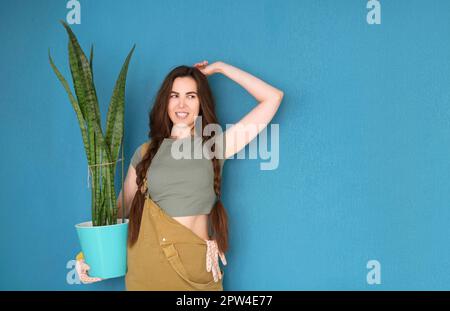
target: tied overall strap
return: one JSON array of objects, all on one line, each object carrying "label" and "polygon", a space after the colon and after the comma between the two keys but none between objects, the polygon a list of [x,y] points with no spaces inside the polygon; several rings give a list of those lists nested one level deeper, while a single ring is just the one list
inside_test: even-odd
[{"label": "tied overall strap", "polygon": [[163,239],[163,230],[161,224],[162,220],[161,217],[163,217],[160,210],[147,194],[146,199],[151,205],[154,204],[154,206],[151,206],[150,213],[151,217],[150,218],[155,229],[160,246],[165,256],[172,267],[177,273],[180,277],[192,286],[197,289],[202,290],[206,290],[213,287],[218,284],[213,280],[206,283],[200,283],[190,280],[189,275],[186,270],[181,260],[178,252],[173,242],[168,237]]}]

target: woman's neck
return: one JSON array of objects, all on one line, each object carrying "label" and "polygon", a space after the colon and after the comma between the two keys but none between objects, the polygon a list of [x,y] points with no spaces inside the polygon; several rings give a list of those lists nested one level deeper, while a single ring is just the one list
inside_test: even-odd
[{"label": "woman's neck", "polygon": [[176,139],[180,139],[188,137],[194,135],[194,133],[193,128],[175,128],[175,125],[172,129],[171,133],[170,138]]}]

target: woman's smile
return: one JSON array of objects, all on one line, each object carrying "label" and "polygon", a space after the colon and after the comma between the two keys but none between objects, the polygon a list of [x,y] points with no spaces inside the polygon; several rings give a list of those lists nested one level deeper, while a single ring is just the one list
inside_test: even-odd
[{"label": "woman's smile", "polygon": [[176,116],[180,119],[186,119],[189,114],[188,112],[175,112]]}]

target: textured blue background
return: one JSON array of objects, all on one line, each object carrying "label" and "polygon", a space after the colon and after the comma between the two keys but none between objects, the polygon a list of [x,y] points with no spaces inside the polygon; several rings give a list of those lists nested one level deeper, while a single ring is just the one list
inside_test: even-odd
[{"label": "textured blue background", "polygon": [[[243,69],[283,90],[286,96],[273,122],[280,124],[280,164],[276,171],[259,171],[260,160],[231,160],[224,166],[223,201],[229,212],[231,245],[224,283],[225,290],[306,290],[310,289],[333,290],[450,289],[450,209],[450,90],[450,2],[445,0],[382,1],[382,24],[373,26],[366,24],[366,0],[331,1],[195,1],[81,1],[81,25],[72,26],[84,49],[95,43],[94,74],[104,118],[115,80],[126,55],[134,43],[138,45],[130,65],[126,94],[126,166],[136,147],[147,138],[147,114],[156,91],[170,69],[179,64],[191,65],[200,60],[223,61]],[[69,77],[66,33],[58,21],[67,15],[66,1],[10,1],[1,1],[0,20],[1,188],[1,229],[0,289],[123,290],[123,278],[87,285],[68,285],[66,264],[80,249],[73,224],[90,219],[90,191],[86,186],[87,165],[76,117],[64,91],[51,70],[47,57],[48,48],[65,77]],[[220,74],[210,78],[218,106],[218,115],[222,124],[236,122],[257,103],[244,89]],[[372,258],[381,262],[382,285],[368,285],[366,262]]]}]

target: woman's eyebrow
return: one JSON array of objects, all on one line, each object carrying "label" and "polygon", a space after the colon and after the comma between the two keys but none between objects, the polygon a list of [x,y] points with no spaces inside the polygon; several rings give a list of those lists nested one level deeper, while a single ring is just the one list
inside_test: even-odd
[{"label": "woman's eyebrow", "polygon": [[[187,94],[196,94],[197,96],[197,92],[191,91],[186,93]],[[171,93],[179,94],[179,93],[175,91],[171,91]]]}]

